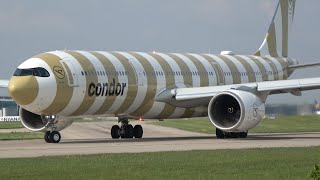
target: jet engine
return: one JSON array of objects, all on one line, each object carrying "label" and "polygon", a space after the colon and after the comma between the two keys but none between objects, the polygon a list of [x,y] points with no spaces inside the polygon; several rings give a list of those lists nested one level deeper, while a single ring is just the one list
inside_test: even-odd
[{"label": "jet engine", "polygon": [[229,132],[247,132],[248,130],[253,128],[261,121],[265,114],[265,106],[261,99],[256,95],[250,92],[239,90],[227,90],[229,91],[222,92],[213,97],[210,102],[208,108],[208,112],[209,118],[213,125],[217,128],[224,131]]},{"label": "jet engine", "polygon": [[42,132],[50,131],[50,129],[48,127],[50,121],[54,123],[55,131],[60,131],[71,125],[73,122],[73,120],[71,119],[66,119],[58,118],[54,116],[44,116],[35,114],[24,109],[20,107],[19,111],[19,115],[23,126],[32,131],[44,131]]}]

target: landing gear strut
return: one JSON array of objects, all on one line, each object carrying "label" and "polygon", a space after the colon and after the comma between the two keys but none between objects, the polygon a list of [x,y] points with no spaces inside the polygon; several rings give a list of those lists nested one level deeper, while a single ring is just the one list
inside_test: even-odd
[{"label": "landing gear strut", "polygon": [[55,126],[56,120],[55,122],[56,116],[42,116],[42,120],[49,123],[47,124],[46,128],[52,130],[50,131],[46,131],[44,135],[44,138],[45,142],[50,143],[59,143],[61,139],[61,134],[57,131],[56,130],[56,124]]},{"label": "landing gear strut", "polygon": [[143,129],[141,125],[136,125],[133,127],[129,122],[128,118],[119,118],[118,121],[119,123],[120,121],[121,125],[120,127],[117,125],[112,126],[111,131],[111,136],[113,139],[117,139],[121,137],[122,138],[134,138],[132,137],[138,138],[142,138],[143,134]]},{"label": "landing gear strut", "polygon": [[217,128],[216,129],[216,135],[217,139],[235,138],[246,138],[248,133],[246,132],[226,132],[221,130]]}]

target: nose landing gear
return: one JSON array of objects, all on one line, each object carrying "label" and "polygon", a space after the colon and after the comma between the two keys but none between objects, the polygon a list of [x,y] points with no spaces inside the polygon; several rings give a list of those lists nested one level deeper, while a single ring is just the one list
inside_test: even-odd
[{"label": "nose landing gear", "polygon": [[47,131],[44,135],[44,140],[48,143],[59,143],[61,139],[61,134],[57,131],[51,131],[53,132]]},{"label": "nose landing gear", "polygon": [[136,125],[133,127],[129,122],[128,118],[119,118],[118,121],[119,123],[120,121],[121,125],[120,127],[117,125],[112,126],[111,131],[111,136],[113,139],[126,138],[142,138],[143,134],[143,129],[141,125]]},{"label": "nose landing gear", "polygon": [[50,143],[59,143],[61,139],[61,134],[57,131],[56,130],[56,125],[54,124],[58,123],[54,120],[56,120],[56,116],[52,115],[54,116],[42,116],[42,120],[45,122],[47,122],[46,128],[52,130],[50,131],[46,131],[44,135],[44,138],[45,142]]}]

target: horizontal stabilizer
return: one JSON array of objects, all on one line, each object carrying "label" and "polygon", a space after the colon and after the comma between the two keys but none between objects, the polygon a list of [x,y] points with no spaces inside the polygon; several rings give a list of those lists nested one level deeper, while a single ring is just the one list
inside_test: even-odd
[{"label": "horizontal stabilizer", "polygon": [[312,63],[308,64],[296,65],[289,66],[290,71],[291,70],[295,70],[300,69],[313,67],[320,66],[320,63]]}]

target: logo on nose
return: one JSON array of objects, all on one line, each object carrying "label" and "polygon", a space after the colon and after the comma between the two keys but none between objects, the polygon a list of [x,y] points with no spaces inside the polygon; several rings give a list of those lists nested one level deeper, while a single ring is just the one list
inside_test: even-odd
[{"label": "logo on nose", "polygon": [[63,69],[61,67],[57,66],[56,65],[53,69],[54,73],[55,74],[57,78],[62,79],[65,77],[65,73]]}]

